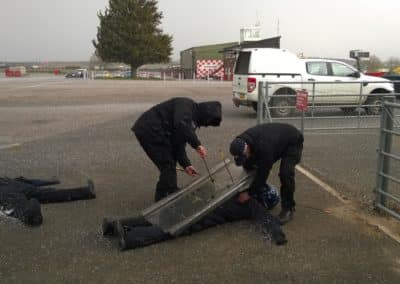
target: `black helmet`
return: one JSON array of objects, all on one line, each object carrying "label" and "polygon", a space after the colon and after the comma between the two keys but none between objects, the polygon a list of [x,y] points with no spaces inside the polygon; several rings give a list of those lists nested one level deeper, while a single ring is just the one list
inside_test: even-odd
[{"label": "black helmet", "polygon": [[246,159],[246,157],[244,153],[246,145],[246,141],[241,138],[237,137],[231,142],[230,147],[230,152],[234,157],[235,164],[238,166],[242,166],[244,163]]},{"label": "black helmet", "polygon": [[209,101],[211,102],[206,102],[198,103],[198,114],[197,121],[196,121],[198,126],[219,126],[222,120],[222,107],[220,102],[216,101]]}]

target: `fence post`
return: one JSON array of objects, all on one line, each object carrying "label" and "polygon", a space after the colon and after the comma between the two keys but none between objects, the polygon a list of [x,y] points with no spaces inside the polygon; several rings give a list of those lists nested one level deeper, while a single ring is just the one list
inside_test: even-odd
[{"label": "fence post", "polygon": [[315,82],[313,82],[312,85],[312,102],[311,113],[311,117],[314,117],[314,111],[315,105],[314,106],[315,101],[314,103],[315,95]]},{"label": "fence post", "polygon": [[265,82],[260,81],[258,85],[258,94],[257,113],[257,124],[260,124],[264,122],[264,111],[263,111],[265,100],[265,85],[264,87]]},{"label": "fence post", "polygon": [[265,113],[266,114],[268,118],[268,122],[272,123],[272,118],[270,112],[270,110],[268,106],[270,100],[269,97],[269,83],[267,82],[265,82],[264,98],[263,111],[263,117],[265,117]]},{"label": "fence post", "polygon": [[271,114],[267,105],[269,100],[268,93],[268,82],[264,82],[260,81],[258,85],[258,93],[257,114],[257,124],[261,124],[261,123],[265,122],[265,117],[267,114],[268,120],[268,122],[272,122]]},{"label": "fence post", "polygon": [[378,191],[387,192],[388,187],[388,183],[387,178],[381,175],[381,173],[388,174],[390,167],[390,158],[384,153],[391,153],[392,143],[392,135],[388,132],[393,130],[393,108],[385,103],[384,100],[383,104],[381,116],[381,126],[380,143],[378,161],[376,193],[376,205],[381,205],[386,207],[386,196]]},{"label": "fence post", "polygon": [[362,92],[363,94],[363,86],[364,82],[360,82],[360,94],[358,106],[358,128],[362,127],[361,126],[361,103],[363,95]]}]

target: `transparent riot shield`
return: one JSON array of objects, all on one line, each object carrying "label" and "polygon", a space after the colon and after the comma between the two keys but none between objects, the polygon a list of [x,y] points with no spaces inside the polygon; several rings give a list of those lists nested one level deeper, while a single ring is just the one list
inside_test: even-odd
[{"label": "transparent riot shield", "polygon": [[228,159],[227,159],[210,169],[210,174],[199,178],[181,190],[163,199],[142,211],[142,216],[149,222],[160,227],[164,231],[176,236],[178,235],[191,225],[233,196],[239,192],[247,189],[251,182],[253,177],[245,172],[242,167],[238,167]]}]

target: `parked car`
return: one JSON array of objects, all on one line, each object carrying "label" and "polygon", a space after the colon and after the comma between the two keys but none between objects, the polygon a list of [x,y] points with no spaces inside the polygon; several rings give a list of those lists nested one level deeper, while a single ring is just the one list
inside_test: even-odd
[{"label": "parked car", "polygon": [[[287,95],[296,95],[296,90],[306,89],[309,94],[316,94],[310,102],[316,105],[347,105],[341,109],[346,112],[351,111],[359,104],[368,104],[366,111],[370,114],[378,114],[382,109],[378,106],[382,100],[382,96],[369,95],[379,93],[393,93],[393,84],[387,79],[369,76],[363,74],[353,67],[340,61],[321,59],[300,59],[294,54],[284,49],[262,48],[251,48],[240,51],[235,67],[233,79],[233,101],[235,106],[249,106],[257,110],[258,98],[258,82],[275,82],[268,87],[269,99],[268,103],[271,108],[272,115],[283,117],[291,115],[294,111],[295,98]],[[360,97],[361,84],[363,96]],[[328,82],[319,84],[317,82]]]},{"label": "parked car", "polygon": [[400,100],[400,74],[396,73],[387,73],[385,74],[381,77],[392,81],[394,86],[394,90],[396,98]]},{"label": "parked car", "polygon": [[86,69],[76,69],[76,70],[69,72],[65,75],[65,78],[84,78],[84,76],[87,71]]},{"label": "parked car", "polygon": [[105,79],[112,78],[112,74],[108,71],[104,70],[106,71],[96,71],[96,72],[94,76],[95,79]]}]

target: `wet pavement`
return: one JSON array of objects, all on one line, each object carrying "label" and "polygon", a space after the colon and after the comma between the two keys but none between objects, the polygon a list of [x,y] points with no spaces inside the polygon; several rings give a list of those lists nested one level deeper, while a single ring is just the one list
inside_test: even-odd
[{"label": "wet pavement", "polygon": [[[347,202],[341,202],[301,173],[297,171],[297,209],[294,221],[283,227],[289,242],[283,247],[274,246],[248,221],[222,225],[196,234],[135,250],[120,252],[116,241],[102,236],[99,228],[104,216],[126,216],[139,211],[152,203],[157,171],[145,155],[129,129],[139,114],[153,104],[173,96],[187,96],[199,101],[219,100],[223,103],[224,120],[220,128],[203,128],[198,131],[200,139],[209,151],[209,164],[220,162],[219,149],[227,153],[230,140],[246,128],[255,124],[255,114],[249,109],[235,109],[231,102],[230,83],[216,82],[155,82],[56,80],[33,81],[0,82],[0,148],[0,169],[2,175],[40,177],[58,176],[65,186],[81,185],[89,177],[95,181],[98,199],[42,206],[44,222],[40,228],[28,228],[13,220],[0,219],[0,283],[71,283],[119,283],[397,283],[400,278],[400,244],[361,218],[360,214],[386,220],[371,210],[372,191],[375,180],[375,150],[379,139],[375,130],[338,134],[306,133],[305,146],[302,167],[334,188]],[[188,147],[188,155],[201,174],[206,174],[206,170],[194,151]],[[179,173],[180,184],[190,183],[190,178]],[[275,168],[271,178],[272,183],[279,185]],[[400,224],[394,222],[395,233]]]}]

